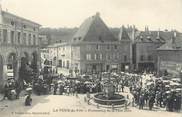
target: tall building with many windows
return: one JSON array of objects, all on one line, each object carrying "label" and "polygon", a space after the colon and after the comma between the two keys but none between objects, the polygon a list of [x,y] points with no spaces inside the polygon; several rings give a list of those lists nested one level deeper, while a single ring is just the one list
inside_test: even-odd
[{"label": "tall building with many windows", "polygon": [[15,15],[8,12],[4,11],[0,8],[0,86],[2,86],[3,82],[10,76],[16,79],[18,79],[18,75],[20,66],[21,66],[22,58],[26,58],[27,62],[30,63],[33,59],[35,60],[36,59],[38,64],[40,63],[39,60],[39,38],[38,40],[39,29],[40,25],[34,22]]},{"label": "tall building with many windows", "polygon": [[128,70],[130,69],[131,61],[131,41],[128,35],[125,30],[121,30],[119,38],[115,38],[106,25],[100,17],[99,13],[96,13],[96,15],[90,17],[85,20],[81,25],[79,29],[75,34],[71,40],[70,42],[60,44],[58,48],[59,52],[58,57],[59,62],[58,62],[60,67],[64,69],[68,69],[70,71],[76,71],[82,73],[96,73],[106,71],[114,70],[118,71],[123,70]]}]

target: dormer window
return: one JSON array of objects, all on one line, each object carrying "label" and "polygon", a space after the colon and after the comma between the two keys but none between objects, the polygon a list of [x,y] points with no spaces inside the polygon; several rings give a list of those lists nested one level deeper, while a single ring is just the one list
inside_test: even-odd
[{"label": "dormer window", "polygon": [[14,24],[14,21],[11,21],[11,25],[14,26],[15,22]]},{"label": "dormer window", "polygon": [[23,28],[26,28],[26,25],[23,25]]},{"label": "dormer window", "polygon": [[81,37],[77,38],[80,40],[81,40]]}]

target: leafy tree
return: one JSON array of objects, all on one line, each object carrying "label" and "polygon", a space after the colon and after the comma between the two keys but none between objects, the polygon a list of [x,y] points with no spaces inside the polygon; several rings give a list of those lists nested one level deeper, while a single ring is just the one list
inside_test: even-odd
[{"label": "leafy tree", "polygon": [[21,61],[21,65],[19,69],[19,79],[21,86],[22,84],[21,88],[23,85],[23,81],[25,81],[27,83],[31,83],[32,81],[32,76],[33,70],[29,67],[28,60],[24,57],[22,57]]}]

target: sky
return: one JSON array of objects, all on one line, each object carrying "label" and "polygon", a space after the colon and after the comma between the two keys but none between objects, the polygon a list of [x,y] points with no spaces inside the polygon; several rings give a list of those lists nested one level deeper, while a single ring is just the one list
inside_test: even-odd
[{"label": "sky", "polygon": [[8,12],[12,13],[17,15],[31,20],[36,22],[40,24],[44,27],[49,27],[53,28],[66,27],[70,28],[75,27],[79,27],[83,21],[87,18],[96,14],[96,12],[99,12],[101,17],[106,24],[110,27],[120,27],[123,25],[127,26],[128,25],[135,25],[139,30],[144,30],[145,26],[148,26],[150,30],[159,30],[169,29],[167,30],[175,29],[182,32],[182,0],[0,0],[3,10],[8,10]]}]

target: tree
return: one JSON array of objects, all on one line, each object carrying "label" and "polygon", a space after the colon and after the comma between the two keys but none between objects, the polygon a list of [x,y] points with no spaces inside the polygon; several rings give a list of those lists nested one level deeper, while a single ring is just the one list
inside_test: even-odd
[{"label": "tree", "polygon": [[33,55],[33,57],[30,67],[33,71],[33,74],[36,75],[37,75],[39,71],[37,61],[38,61],[37,54],[35,51],[32,55]]},{"label": "tree", "polygon": [[23,81],[25,81],[27,83],[31,83],[32,81],[32,74],[33,70],[29,67],[28,60],[24,57],[22,57],[21,60],[21,65],[19,71],[19,81],[22,88],[23,86]]}]

